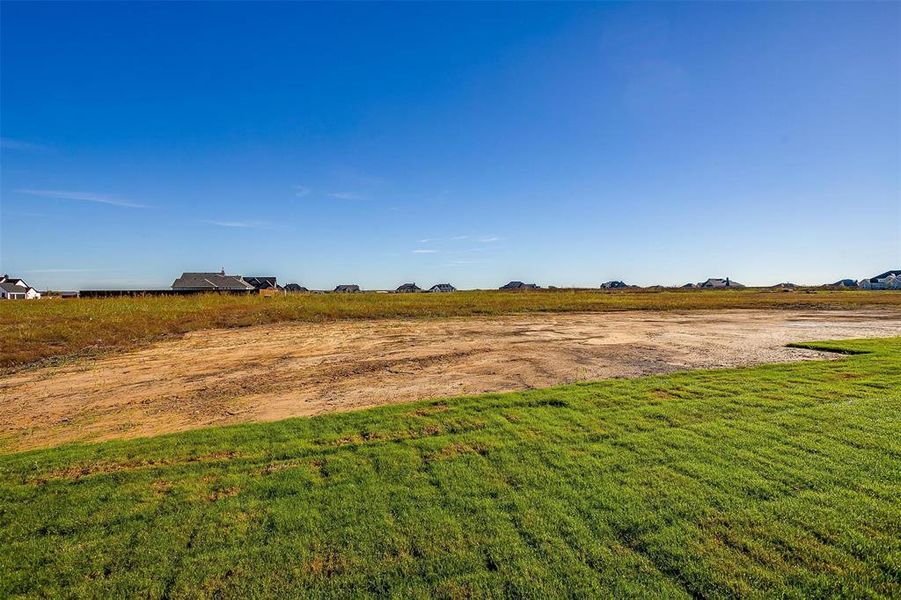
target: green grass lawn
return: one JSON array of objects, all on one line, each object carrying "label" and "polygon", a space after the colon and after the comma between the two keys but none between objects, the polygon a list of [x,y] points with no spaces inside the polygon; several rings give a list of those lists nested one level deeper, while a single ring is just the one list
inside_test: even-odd
[{"label": "green grass lawn", "polygon": [[901,338],[825,344],[852,353],[841,359],[609,381],[525,392],[443,400],[306,419],[212,429],[133,441],[64,447],[0,456],[0,596],[205,597],[297,596],[496,597],[603,596],[900,597],[901,586]]}]

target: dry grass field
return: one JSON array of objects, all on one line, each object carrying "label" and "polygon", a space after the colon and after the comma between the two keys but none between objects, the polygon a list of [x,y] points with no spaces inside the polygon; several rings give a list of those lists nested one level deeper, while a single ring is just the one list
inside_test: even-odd
[{"label": "dry grass field", "polygon": [[901,307],[901,293],[848,290],[794,290],[746,289],[742,290],[546,290],[523,292],[475,291],[446,294],[296,294],[274,297],[204,295],[200,296],[63,300],[0,303],[0,337],[3,341],[0,368],[7,368],[53,359],[96,354],[112,350],[134,348],[165,337],[204,329],[227,328],[291,321],[316,322],[344,319],[427,318],[482,315],[487,316],[542,312],[584,312],[642,310],[666,311],[767,308],[788,309],[852,309],[870,306]]}]

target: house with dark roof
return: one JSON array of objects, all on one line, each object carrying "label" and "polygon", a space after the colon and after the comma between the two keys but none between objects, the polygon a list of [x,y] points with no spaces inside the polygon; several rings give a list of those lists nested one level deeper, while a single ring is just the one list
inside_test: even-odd
[{"label": "house with dark roof", "polygon": [[22,279],[18,278],[12,278],[5,274],[0,277],[0,299],[12,300],[17,299],[29,300],[41,298],[41,294]]},{"label": "house with dark roof", "polygon": [[257,290],[274,290],[279,289],[277,282],[277,278],[274,276],[245,276],[241,278]]},{"label": "house with dark roof", "polygon": [[289,292],[306,292],[310,291],[306,288],[296,283],[289,283],[284,286],[284,291]]},{"label": "house with dark roof", "polygon": [[452,292],[457,291],[455,287],[448,283],[441,283],[433,286],[427,291],[432,292]]},{"label": "house with dark roof", "polygon": [[414,283],[405,283],[398,287],[395,291],[398,293],[413,293],[423,291]]},{"label": "house with dark roof", "polygon": [[842,279],[830,285],[840,287],[854,288],[858,287],[858,281],[853,279]]},{"label": "house with dark roof", "polygon": [[901,289],[901,270],[890,270],[871,278],[861,279],[858,285],[864,289],[872,290],[895,289]]},{"label": "house with dark roof", "polygon": [[529,290],[540,289],[539,285],[532,283],[524,283],[520,281],[511,281],[504,285],[499,288],[501,290]]},{"label": "house with dark roof", "polygon": [[180,277],[174,281],[171,287],[173,290],[186,291],[203,291],[216,292],[220,291],[239,292],[253,292],[257,289],[238,275],[226,275],[224,269],[218,273],[194,272],[186,272]]},{"label": "house with dark roof", "polygon": [[344,293],[356,293],[361,292],[361,288],[357,285],[353,284],[344,284],[336,286],[333,292]]},{"label": "house with dark roof", "polygon": [[729,279],[727,276],[725,279],[717,278],[710,278],[707,280],[698,284],[698,288],[742,288],[746,286]]},{"label": "house with dark roof", "polygon": [[600,289],[619,289],[628,288],[629,286],[622,281],[612,280],[601,284]]}]

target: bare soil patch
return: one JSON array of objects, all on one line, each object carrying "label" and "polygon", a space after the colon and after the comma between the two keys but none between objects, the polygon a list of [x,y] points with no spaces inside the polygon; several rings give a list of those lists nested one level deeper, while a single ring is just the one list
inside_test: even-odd
[{"label": "bare soil patch", "polygon": [[631,377],[686,369],[729,367],[825,357],[822,352],[784,347],[787,342],[901,335],[901,309],[869,309],[856,311],[762,310],[548,314],[420,320],[373,320],[320,323],[281,323],[244,328],[199,331],[128,353],[16,373],[0,379],[0,437],[8,451],[50,446],[68,442],[146,436],[212,425],[271,420],[438,397],[524,389],[615,377]]}]

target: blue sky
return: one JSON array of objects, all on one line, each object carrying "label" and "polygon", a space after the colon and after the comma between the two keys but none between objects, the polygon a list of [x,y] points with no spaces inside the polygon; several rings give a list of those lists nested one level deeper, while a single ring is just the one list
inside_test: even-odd
[{"label": "blue sky", "polygon": [[3,3],[0,7],[0,271],[22,275],[38,288],[165,287],[183,270],[219,270],[248,275],[273,275],[319,289],[354,282],[373,289],[448,281],[460,287],[495,287],[513,278],[551,285],[595,286],[612,278],[638,284],[678,284],[723,275],[747,284],[818,283],[901,267],[901,3],[379,4]]}]

